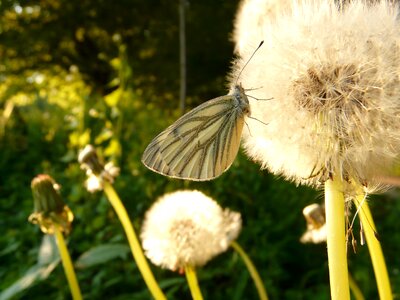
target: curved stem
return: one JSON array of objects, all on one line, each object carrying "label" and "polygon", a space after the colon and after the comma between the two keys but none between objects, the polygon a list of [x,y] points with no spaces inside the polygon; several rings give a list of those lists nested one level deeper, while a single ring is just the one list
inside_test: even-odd
[{"label": "curved stem", "polygon": [[72,263],[63,235],[56,224],[54,227],[54,232],[56,239],[57,244],[62,262],[67,279],[71,292],[73,300],[81,300],[82,298],[81,292]]},{"label": "curved stem", "polygon": [[187,265],[185,268],[185,272],[188,283],[191,293],[193,300],[203,300],[203,298],[199,287],[197,278],[196,273],[194,267]]},{"label": "curved stem", "polygon": [[353,295],[356,300],[365,300],[365,299],[360,289],[355,281],[349,271],[348,277],[349,275],[349,281],[350,289]]},{"label": "curved stem", "polygon": [[331,300],[350,300],[346,247],[345,228],[345,211],[344,206],[345,202],[342,190],[342,181],[334,177],[333,180],[327,180],[325,183],[325,205],[326,215],[327,237],[327,243],[331,296]]},{"label": "curved stem", "polygon": [[[380,243],[375,234],[376,233],[376,229],[367,201],[363,201],[365,198],[365,194],[359,193],[353,200],[359,211],[360,218],[363,228],[371,258],[376,279],[379,293],[380,299],[391,300],[393,299],[389,278],[382,250]],[[362,206],[359,208],[360,204]]]},{"label": "curved stem", "polygon": [[268,297],[264,286],[257,270],[249,257],[239,244],[235,241],[231,241],[231,247],[240,255],[244,262],[254,282],[260,299],[263,300],[268,300]]},{"label": "curved stem", "polygon": [[124,229],[127,236],[128,240],[133,256],[146,284],[150,291],[153,297],[158,300],[166,300],[166,298],[162,291],[158,285],[153,275],[145,257],[130,220],[125,208],[122,203],[111,184],[105,181],[104,182],[104,190],[120,221]]}]

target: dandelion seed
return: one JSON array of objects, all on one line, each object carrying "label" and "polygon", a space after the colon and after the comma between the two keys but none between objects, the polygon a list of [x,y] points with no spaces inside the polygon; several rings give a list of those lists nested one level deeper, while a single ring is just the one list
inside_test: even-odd
[{"label": "dandelion seed", "polygon": [[173,193],[164,195],[152,206],[146,214],[141,233],[142,243],[146,256],[156,265],[173,270],[178,270],[183,268],[188,265],[195,267],[202,266],[215,256],[227,250],[231,242],[238,237],[241,227],[241,218],[239,213],[233,212],[226,209],[224,210],[213,200],[202,193],[198,191],[178,191]]}]

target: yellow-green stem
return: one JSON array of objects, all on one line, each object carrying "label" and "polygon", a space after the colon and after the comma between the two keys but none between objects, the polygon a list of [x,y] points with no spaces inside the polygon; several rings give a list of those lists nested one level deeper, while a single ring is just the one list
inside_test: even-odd
[{"label": "yellow-green stem", "polygon": [[128,215],[125,208],[122,203],[111,184],[104,182],[104,190],[120,221],[124,229],[127,236],[128,240],[133,256],[146,284],[150,291],[153,297],[158,300],[166,300],[166,298],[162,291],[158,285],[148,264],[143,252]]},{"label": "yellow-green stem", "polygon": [[54,226],[54,230],[55,236],[61,259],[67,279],[71,292],[73,300],[81,300],[82,298],[81,292],[72,263],[69,253],[67,249],[63,235],[58,226]]},{"label": "yellow-green stem", "polygon": [[185,268],[185,272],[188,283],[191,293],[193,300],[203,300],[203,298],[199,287],[195,269],[194,267],[187,265]]},{"label": "yellow-green stem", "polygon": [[359,214],[365,236],[369,250],[377,283],[380,299],[391,300],[393,299],[389,278],[382,250],[380,243],[375,235],[376,229],[367,201],[363,201],[366,194],[360,193],[354,198],[354,202],[358,209],[361,203],[361,207],[359,210]]},{"label": "yellow-green stem", "polygon": [[257,270],[249,257],[239,244],[235,241],[232,241],[231,246],[241,257],[243,260],[254,282],[260,299],[263,300],[268,300],[268,297],[264,286]]},{"label": "yellow-green stem", "polygon": [[350,300],[347,260],[345,230],[345,211],[344,206],[345,202],[342,190],[342,181],[334,177],[333,180],[327,180],[325,184],[325,205],[326,215],[327,237],[327,243],[331,297],[332,300]]},{"label": "yellow-green stem", "polygon": [[365,299],[360,289],[357,284],[349,272],[348,277],[349,275],[349,281],[350,289],[355,299],[356,300],[365,300]]}]

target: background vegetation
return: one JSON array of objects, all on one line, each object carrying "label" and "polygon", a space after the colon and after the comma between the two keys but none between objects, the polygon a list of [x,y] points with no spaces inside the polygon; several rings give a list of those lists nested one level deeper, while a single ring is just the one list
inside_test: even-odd
[{"label": "background vegetation", "polygon": [[[25,274],[37,261],[42,235],[38,228],[26,221],[33,208],[30,181],[38,173],[48,173],[62,185],[61,194],[76,216],[69,240],[69,250],[77,265],[78,277],[85,299],[146,299],[150,297],[131,257],[123,231],[111,207],[102,193],[89,194],[82,185],[85,177],[77,162],[77,151],[88,143],[94,144],[106,160],[112,160],[122,169],[115,185],[138,231],[146,210],[159,195],[182,188],[198,189],[218,200],[221,205],[241,212],[244,226],[238,241],[248,252],[258,267],[271,299],[329,299],[328,271],[325,245],[303,245],[298,242],[306,227],[301,211],[308,204],[322,200],[322,193],[305,187],[297,187],[263,171],[241,154],[227,173],[212,182],[196,183],[169,179],[147,170],[140,162],[142,152],[153,137],[178,117],[179,78],[178,1],[156,0],[81,1],[41,0],[28,1],[0,0],[0,229],[0,291],[9,287]],[[193,107],[206,100],[226,93],[226,78],[233,56],[233,46],[230,37],[237,1],[200,0],[188,2],[187,9],[188,107]],[[241,260],[229,250],[199,271],[199,279],[205,299],[257,299],[255,289]],[[400,295],[400,224],[397,219],[400,211],[399,192],[395,190],[370,200],[386,258],[394,292]],[[31,287],[17,294],[14,299],[68,299],[71,295],[60,263],[44,281],[38,281]],[[378,299],[367,247],[360,246],[356,255],[349,247],[349,262],[351,271],[367,299]],[[154,268],[155,274],[170,299],[188,299],[190,295],[183,275]],[[93,249],[99,250],[88,263],[81,256]]]}]

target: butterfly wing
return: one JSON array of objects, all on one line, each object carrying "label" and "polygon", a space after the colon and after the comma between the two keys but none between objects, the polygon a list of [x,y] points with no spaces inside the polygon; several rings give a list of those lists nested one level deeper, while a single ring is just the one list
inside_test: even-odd
[{"label": "butterfly wing", "polygon": [[220,175],[229,168],[236,156],[240,145],[241,134],[243,129],[245,112],[240,105],[234,101],[233,95],[226,95],[208,101],[197,107],[183,116],[156,137],[147,147],[142,157],[142,162],[150,169],[161,174],[177,178],[194,180],[199,181],[210,180]]}]

